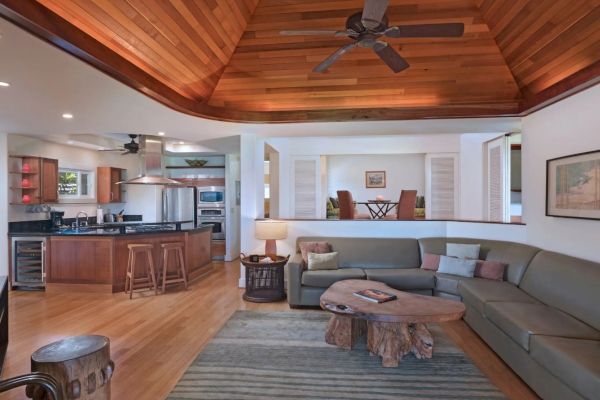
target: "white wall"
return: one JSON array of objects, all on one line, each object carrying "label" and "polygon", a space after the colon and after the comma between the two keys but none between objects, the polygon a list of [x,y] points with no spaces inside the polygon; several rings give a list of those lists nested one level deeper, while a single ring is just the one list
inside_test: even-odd
[{"label": "white wall", "polygon": [[[376,198],[379,194],[389,200],[397,201],[402,190],[417,190],[419,195],[424,195],[425,185],[425,154],[382,154],[378,155],[355,154],[351,155],[335,155],[327,156],[327,192],[330,197],[337,197],[336,190],[350,190],[355,201],[365,201]],[[365,181],[365,171],[386,171],[386,188],[366,188]],[[366,206],[360,205],[357,210],[362,213],[368,213]]]},{"label": "white wall", "polygon": [[486,182],[485,184],[486,167],[484,143],[495,138],[503,135],[505,133],[486,133],[482,134],[465,134],[460,137],[460,203],[458,218],[469,220],[483,220],[487,219],[485,214]]},{"label": "white wall", "polygon": [[0,166],[4,166],[0,170],[0,276],[8,276],[8,242],[7,238],[8,222],[8,171],[6,167],[8,165],[7,152],[7,135],[3,133],[0,133]]},{"label": "white wall", "polygon": [[561,101],[524,118],[522,127],[523,137],[522,151],[523,157],[523,218],[528,227],[528,236],[529,242],[540,247],[600,262],[600,221],[550,217],[545,216],[546,160],[562,156],[600,149],[600,84]]},{"label": "white wall", "polygon": [[[97,166],[111,166],[127,169],[127,177],[134,177],[139,174],[140,160],[139,156],[132,155],[122,156],[118,153],[102,152],[44,141],[37,138],[10,134],[8,138],[7,148],[9,154],[40,156],[59,160],[59,168],[75,168],[91,170],[95,171]],[[152,221],[160,220],[159,203],[160,198],[155,186],[128,185],[124,190],[126,203],[106,205],[102,207],[110,208],[113,213],[117,212],[124,208],[127,214],[143,214],[146,221]],[[65,217],[75,217],[79,211],[84,211],[90,216],[95,216],[97,205],[94,200],[89,201],[83,201],[79,204],[70,204],[64,203],[51,205],[54,209],[65,212]],[[9,221],[35,220],[48,218],[45,213],[28,213],[26,205],[10,205],[8,209]]]}]

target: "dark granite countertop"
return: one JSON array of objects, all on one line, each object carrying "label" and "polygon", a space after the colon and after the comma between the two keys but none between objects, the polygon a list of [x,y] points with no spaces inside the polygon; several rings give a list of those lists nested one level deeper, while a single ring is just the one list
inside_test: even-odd
[{"label": "dark granite countertop", "polygon": [[[151,235],[177,233],[184,232],[198,232],[212,230],[211,226],[205,226],[194,228],[180,228],[181,224],[191,223],[193,221],[173,221],[169,222],[144,223],[140,222],[108,223],[100,225],[93,225],[76,229],[71,228],[48,230],[34,230],[30,231],[24,230],[8,232],[8,236],[34,236],[38,237],[45,236],[119,236],[146,235]],[[162,226],[165,229],[160,229],[144,230],[143,228],[149,226],[158,227]]]}]

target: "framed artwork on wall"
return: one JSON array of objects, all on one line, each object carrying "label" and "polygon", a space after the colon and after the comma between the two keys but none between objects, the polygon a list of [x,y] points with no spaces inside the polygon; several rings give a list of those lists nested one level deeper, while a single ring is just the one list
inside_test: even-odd
[{"label": "framed artwork on wall", "polygon": [[365,178],[366,188],[386,188],[386,171],[365,171]]},{"label": "framed artwork on wall", "polygon": [[600,150],[571,155],[553,159],[547,161],[546,204],[546,215],[549,216],[600,220]]}]

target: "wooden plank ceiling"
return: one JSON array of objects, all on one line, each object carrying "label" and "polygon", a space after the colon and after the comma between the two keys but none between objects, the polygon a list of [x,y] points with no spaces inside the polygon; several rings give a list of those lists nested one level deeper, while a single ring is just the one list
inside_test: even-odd
[{"label": "wooden plank ceiling", "polygon": [[[394,75],[371,50],[359,48],[346,55],[325,74],[312,73],[312,68],[351,39],[322,36],[280,36],[279,31],[285,29],[344,29],[347,16],[362,9],[362,0],[38,0],[0,0],[0,14],[48,40],[48,33],[85,48],[87,61],[137,89],[178,110],[211,118],[244,121],[296,121],[321,120],[438,118],[452,116],[517,115],[549,98],[598,79],[600,68],[600,0],[391,0],[388,14],[390,25],[457,22],[465,23],[465,34],[462,38],[428,39],[385,39],[410,63],[410,68]],[[70,24],[80,31],[65,29],[64,24]],[[80,54],[62,46],[73,54]]]},{"label": "wooden plank ceiling", "polygon": [[162,0],[37,0],[44,6],[91,36],[118,54],[180,94],[193,100],[202,101],[208,100],[232,54],[259,0],[166,1]]}]

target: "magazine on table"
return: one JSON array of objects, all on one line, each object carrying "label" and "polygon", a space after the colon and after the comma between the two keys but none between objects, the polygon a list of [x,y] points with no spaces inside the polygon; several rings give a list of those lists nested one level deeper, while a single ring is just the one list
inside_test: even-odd
[{"label": "magazine on table", "polygon": [[397,296],[377,289],[366,289],[356,292],[354,292],[353,295],[360,298],[371,302],[378,303],[382,303],[390,301],[397,299]]}]

